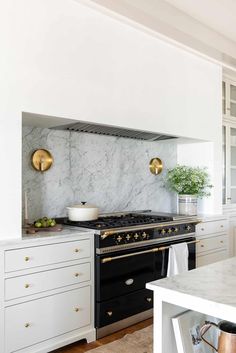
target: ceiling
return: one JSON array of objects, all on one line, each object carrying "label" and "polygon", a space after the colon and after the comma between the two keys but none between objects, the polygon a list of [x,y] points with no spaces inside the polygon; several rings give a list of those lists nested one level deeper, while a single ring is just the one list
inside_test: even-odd
[{"label": "ceiling", "polygon": [[130,21],[128,23],[144,30],[148,30],[154,35],[161,35],[190,48],[215,60],[222,63],[225,68],[236,72],[236,0],[75,0],[105,11],[123,21]]},{"label": "ceiling", "polygon": [[172,0],[167,0],[165,1],[182,11],[188,15],[199,21],[212,29],[228,38],[236,43],[236,0]]}]

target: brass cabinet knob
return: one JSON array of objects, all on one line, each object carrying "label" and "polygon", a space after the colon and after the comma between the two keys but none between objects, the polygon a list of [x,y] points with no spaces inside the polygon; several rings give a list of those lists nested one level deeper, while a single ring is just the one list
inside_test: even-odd
[{"label": "brass cabinet knob", "polygon": [[224,243],[223,239],[222,241],[221,239],[220,243]]},{"label": "brass cabinet knob", "polygon": [[30,327],[30,323],[25,323],[24,327],[25,325],[25,329],[26,328]]},{"label": "brass cabinet knob", "polygon": [[112,311],[107,311],[109,312],[106,312],[109,317],[110,317],[114,314],[113,313]]},{"label": "brass cabinet knob", "polygon": [[77,277],[79,276],[79,273],[75,273],[74,276]]},{"label": "brass cabinet knob", "polygon": [[201,243],[201,247],[204,247],[203,243],[202,245]]},{"label": "brass cabinet knob", "polygon": [[27,255],[25,258],[25,261],[29,261],[30,259]]},{"label": "brass cabinet knob", "polygon": [[73,310],[75,310],[75,312],[79,312],[79,308],[77,307]]},{"label": "brass cabinet knob", "polygon": [[75,252],[78,253],[79,251],[78,247],[77,249],[76,247]]},{"label": "brass cabinet knob", "polygon": [[219,226],[222,228],[225,226],[223,225]]},{"label": "brass cabinet knob", "polygon": [[151,301],[152,303],[152,298],[151,297],[147,297],[146,300],[146,301],[150,303]]},{"label": "brass cabinet knob", "polygon": [[25,288],[29,288],[30,285],[29,284],[25,284],[24,288],[25,286]]},{"label": "brass cabinet knob", "polygon": [[204,231],[204,228],[201,228],[201,231]]}]

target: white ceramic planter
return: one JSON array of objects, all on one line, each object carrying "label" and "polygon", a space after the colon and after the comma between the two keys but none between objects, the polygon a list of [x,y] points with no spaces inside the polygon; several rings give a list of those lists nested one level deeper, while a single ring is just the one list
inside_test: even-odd
[{"label": "white ceramic planter", "polygon": [[197,215],[197,196],[195,195],[178,195],[178,200],[179,214],[188,215]]}]

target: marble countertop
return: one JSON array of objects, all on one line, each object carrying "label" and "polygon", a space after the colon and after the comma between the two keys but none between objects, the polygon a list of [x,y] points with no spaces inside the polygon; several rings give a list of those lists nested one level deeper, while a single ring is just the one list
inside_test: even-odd
[{"label": "marble countertop", "polygon": [[3,248],[11,246],[12,247],[27,246],[36,244],[39,245],[43,242],[57,242],[58,240],[67,241],[71,238],[78,238],[83,237],[94,236],[94,231],[79,227],[73,227],[63,226],[63,227],[62,231],[53,232],[39,231],[37,233],[33,234],[28,234],[23,230],[22,234],[22,238],[17,239],[5,240],[1,241],[0,244],[0,248]]},{"label": "marble countertop", "polygon": [[51,231],[38,231],[34,234],[27,234],[25,230],[23,230],[22,235],[22,240],[37,239],[41,239],[47,237],[51,237],[56,238],[54,237],[70,236],[79,235],[87,233],[93,233],[92,231],[84,228],[79,227],[75,227],[63,226],[63,229],[60,231],[55,231],[57,232]]},{"label": "marble countertop", "polygon": [[205,266],[199,268],[182,274],[148,283],[146,288],[153,290],[163,302],[167,302],[172,304],[211,315],[227,320],[235,322],[236,320],[236,257],[234,257],[229,259]]}]

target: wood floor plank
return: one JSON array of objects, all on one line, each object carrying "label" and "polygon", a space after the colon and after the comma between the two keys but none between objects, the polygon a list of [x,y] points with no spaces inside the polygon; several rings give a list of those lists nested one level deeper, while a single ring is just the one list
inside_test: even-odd
[{"label": "wood floor plank", "polygon": [[124,335],[129,334],[146,327],[152,324],[152,319],[148,319],[124,329],[119,331],[115,333],[100,339],[94,342],[88,344],[85,340],[80,341],[67,346],[53,351],[52,353],[84,353],[90,350],[106,344],[119,339],[123,337]]}]

